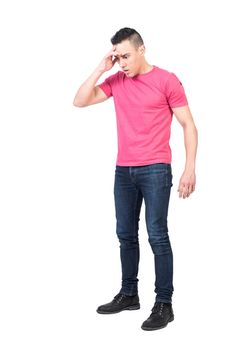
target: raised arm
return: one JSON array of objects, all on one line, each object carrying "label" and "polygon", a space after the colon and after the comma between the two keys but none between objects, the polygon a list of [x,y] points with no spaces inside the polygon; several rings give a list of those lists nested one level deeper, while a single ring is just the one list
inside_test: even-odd
[{"label": "raised arm", "polygon": [[101,88],[95,86],[98,80],[103,73],[111,69],[114,65],[117,60],[116,58],[113,59],[115,47],[113,46],[112,50],[107,53],[102,60],[98,66],[94,71],[88,78],[79,88],[77,92],[73,101],[73,105],[77,107],[83,107],[88,106],[92,104],[99,103],[104,101],[108,98]]}]

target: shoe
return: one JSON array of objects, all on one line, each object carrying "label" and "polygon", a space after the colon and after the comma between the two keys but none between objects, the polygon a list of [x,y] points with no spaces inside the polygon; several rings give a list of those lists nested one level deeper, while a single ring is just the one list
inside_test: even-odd
[{"label": "shoe", "polygon": [[121,293],[118,293],[110,303],[105,304],[98,307],[96,311],[101,314],[111,314],[120,312],[126,310],[136,310],[140,308],[139,297],[138,295],[132,296],[128,296]]},{"label": "shoe", "polygon": [[152,311],[151,315],[149,317],[146,321],[144,321],[141,327],[144,330],[155,330],[160,329],[166,327],[168,323],[174,320],[174,316],[172,306],[170,303],[156,302],[155,302],[154,306],[151,311]]}]

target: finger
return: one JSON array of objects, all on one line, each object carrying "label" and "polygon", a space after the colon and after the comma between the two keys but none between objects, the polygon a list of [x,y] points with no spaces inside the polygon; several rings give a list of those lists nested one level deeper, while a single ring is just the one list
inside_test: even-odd
[{"label": "finger", "polygon": [[189,193],[189,189],[188,185],[184,185],[183,190],[183,198],[187,198]]},{"label": "finger", "polygon": [[105,58],[107,58],[111,56],[114,56],[116,53],[112,50],[110,51],[106,54]]},{"label": "finger", "polygon": [[181,198],[183,194],[183,186],[180,184],[182,183],[180,183],[177,190],[179,193],[179,198]]},{"label": "finger", "polygon": [[189,193],[188,192],[184,192],[184,197],[183,198],[185,199],[189,197]]},{"label": "finger", "polygon": [[189,198],[190,193],[191,195],[190,188],[191,187],[187,186],[184,192],[185,194],[186,199],[188,196]]},{"label": "finger", "polygon": [[190,195],[193,191],[193,185],[190,185],[189,188],[189,193]]},{"label": "finger", "polygon": [[183,187],[183,186],[180,182],[177,189],[178,193],[180,191],[182,191]]},{"label": "finger", "polygon": [[115,62],[116,64],[117,58],[117,57],[116,56],[112,62],[114,66]]},{"label": "finger", "polygon": [[181,188],[179,190],[179,198],[181,198],[183,194],[183,192]]}]

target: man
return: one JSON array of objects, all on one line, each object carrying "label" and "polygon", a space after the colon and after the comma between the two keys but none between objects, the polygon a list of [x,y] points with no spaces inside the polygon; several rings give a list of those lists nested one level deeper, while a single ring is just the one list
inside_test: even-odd
[{"label": "man", "polygon": [[[105,101],[112,95],[115,105],[118,135],[118,152],[115,173],[114,193],[116,217],[116,231],[120,244],[120,252],[122,271],[122,286],[119,292],[111,302],[98,307],[97,313],[110,314],[126,310],[135,310],[140,308],[138,292],[138,267],[139,259],[138,224],[142,202],[144,197],[146,211],[145,216],[149,242],[154,255],[155,269],[155,289],[156,297],[152,312],[147,320],[141,326],[143,330],[155,330],[165,327],[169,322],[174,320],[172,305],[173,281],[173,256],[168,233],[167,218],[170,194],[172,185],[171,150],[169,144],[171,122],[173,113],[183,128],[186,153],[186,160],[185,167],[178,186],[179,197],[188,198],[195,189],[195,162],[197,147],[197,132],[182,84],[175,74],[147,62],[145,58],[145,47],[141,35],[133,28],[122,28],[111,38],[112,48],[103,59],[91,75],[79,88],[73,102],[74,106],[83,107]],[[121,70],[105,79],[101,84],[96,84],[101,75],[112,68],[117,61]]]}]

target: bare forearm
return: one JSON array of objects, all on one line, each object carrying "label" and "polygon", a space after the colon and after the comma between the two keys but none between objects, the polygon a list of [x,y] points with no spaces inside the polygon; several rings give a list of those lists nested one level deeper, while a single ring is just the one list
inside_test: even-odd
[{"label": "bare forearm", "polygon": [[98,80],[104,72],[97,68],[93,71],[93,72],[88,78],[79,88],[75,96],[73,103],[73,105],[78,106],[80,106],[86,104],[92,96],[92,95],[94,92],[94,88]]},{"label": "bare forearm", "polygon": [[184,140],[186,152],[186,159],[185,170],[195,171],[195,165],[197,149],[198,141],[198,133],[196,127],[193,123],[189,123],[184,126]]}]

